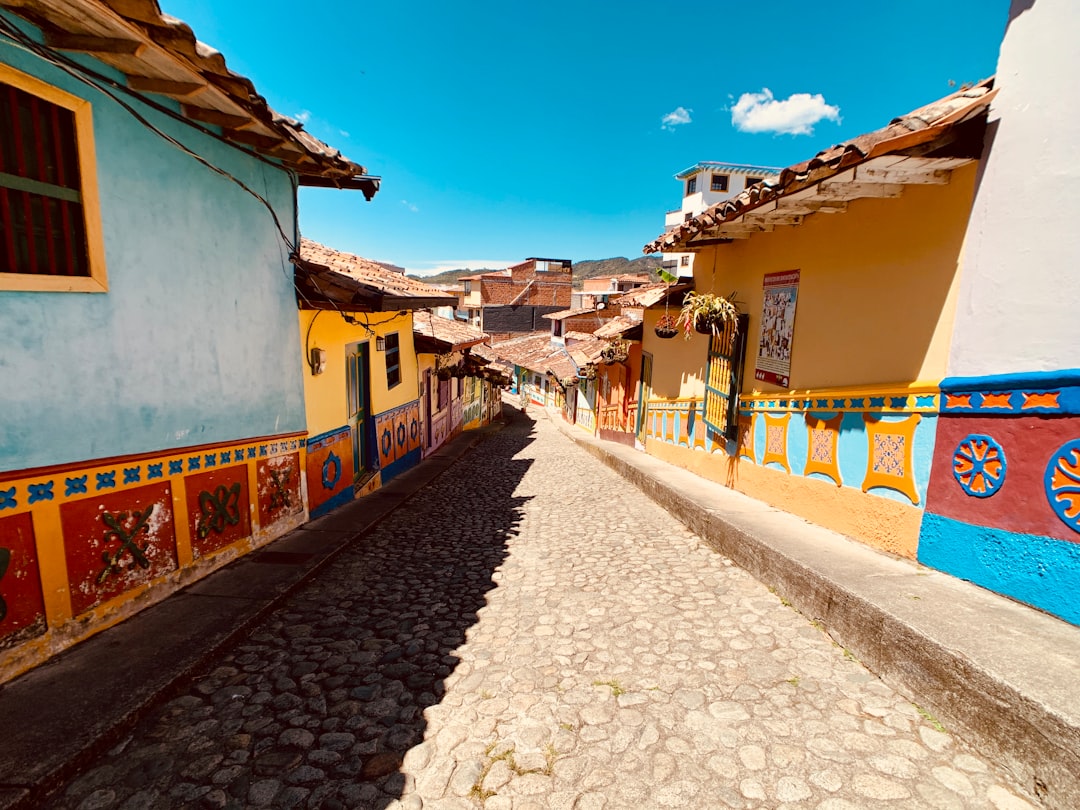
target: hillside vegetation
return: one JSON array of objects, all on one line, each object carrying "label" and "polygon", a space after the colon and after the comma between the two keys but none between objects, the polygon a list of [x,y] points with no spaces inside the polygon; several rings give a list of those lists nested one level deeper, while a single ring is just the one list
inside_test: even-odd
[{"label": "hillside vegetation", "polygon": [[[658,254],[637,258],[632,260],[622,257],[575,262],[572,267],[574,286],[579,287],[582,280],[588,278],[629,274],[647,274],[655,281],[658,277],[655,271],[660,266],[661,258]],[[410,276],[428,284],[443,285],[455,284],[463,277],[489,272],[496,272],[506,268],[483,268],[479,269],[463,268],[443,272],[433,276]]]}]

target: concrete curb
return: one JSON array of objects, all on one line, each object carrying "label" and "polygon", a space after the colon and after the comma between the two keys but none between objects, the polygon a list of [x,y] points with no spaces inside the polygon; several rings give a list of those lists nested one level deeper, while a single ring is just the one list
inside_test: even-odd
[{"label": "concrete curb", "polygon": [[52,660],[0,687],[0,810],[28,810],[41,806],[49,796],[100,754],[119,743],[149,711],[177,694],[207,663],[243,638],[245,634],[351,545],[360,540],[504,423],[500,422],[457,436],[421,463],[373,493],[298,528],[259,549],[240,558],[119,624],[61,653]]},{"label": "concrete curb", "polygon": [[898,692],[954,730],[986,756],[1007,768],[1036,804],[1062,810],[1080,807],[1080,630],[1053,617],[912,562],[891,557],[629,447],[596,439],[552,417],[565,435],[636,486],[710,544],[828,632],[832,638]]}]

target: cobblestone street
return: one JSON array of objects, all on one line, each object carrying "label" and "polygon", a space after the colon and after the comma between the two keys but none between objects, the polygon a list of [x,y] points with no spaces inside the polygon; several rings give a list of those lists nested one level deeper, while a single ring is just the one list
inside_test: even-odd
[{"label": "cobblestone street", "polygon": [[250,635],[54,797],[56,808],[284,807],[455,810],[597,810],[601,808],[905,808],[1031,808],[996,766],[975,755],[932,717],[885,686],[816,626],[714,551],[620,477],[568,440],[543,412],[514,417],[436,481],[336,559]]}]

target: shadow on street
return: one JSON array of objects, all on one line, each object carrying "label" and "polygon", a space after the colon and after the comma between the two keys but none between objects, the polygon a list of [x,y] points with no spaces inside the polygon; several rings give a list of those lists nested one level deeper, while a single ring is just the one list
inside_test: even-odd
[{"label": "shadow on street", "polygon": [[384,808],[402,796],[408,777],[399,770],[405,753],[423,740],[426,726],[423,710],[443,699],[444,681],[460,662],[455,653],[495,585],[491,576],[507,556],[507,539],[515,534],[527,499],[513,494],[532,461],[513,457],[533,441],[533,420],[513,411],[504,429],[492,435],[368,534],[360,538],[172,700],[146,717],[131,737],[88,768],[55,798],[53,808],[249,807]]}]

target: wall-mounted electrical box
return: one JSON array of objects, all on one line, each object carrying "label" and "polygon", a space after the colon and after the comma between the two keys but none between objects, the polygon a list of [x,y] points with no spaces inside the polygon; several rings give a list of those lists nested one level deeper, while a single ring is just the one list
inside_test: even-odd
[{"label": "wall-mounted electrical box", "polygon": [[318,375],[322,373],[326,370],[327,358],[327,353],[325,349],[319,348],[312,348],[310,351],[310,363],[312,375]]}]

